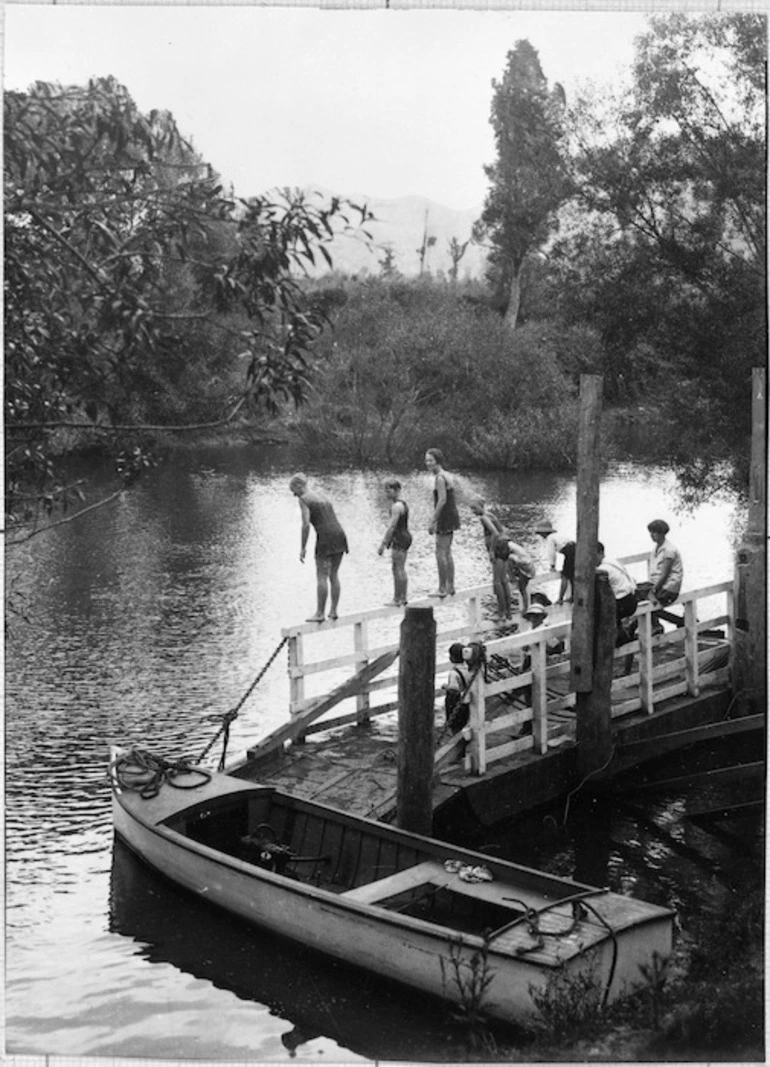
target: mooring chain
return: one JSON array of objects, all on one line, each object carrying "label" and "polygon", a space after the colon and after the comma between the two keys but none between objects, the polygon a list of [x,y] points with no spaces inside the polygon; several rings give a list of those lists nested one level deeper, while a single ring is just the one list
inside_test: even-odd
[{"label": "mooring chain", "polygon": [[198,763],[202,762],[222,734],[226,734],[219,766],[219,770],[223,768],[229,737],[229,731],[230,725],[238,715],[240,710],[272,664],[288,640],[288,636],[284,636],[279,643],[254,680],[235,707],[221,716],[223,722],[216,734],[198,757]]}]

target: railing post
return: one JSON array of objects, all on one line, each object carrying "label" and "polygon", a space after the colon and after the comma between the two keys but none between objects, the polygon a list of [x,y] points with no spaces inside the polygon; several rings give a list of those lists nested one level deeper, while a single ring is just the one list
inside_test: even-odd
[{"label": "railing post", "polygon": [[539,754],[545,754],[548,748],[547,696],[546,679],[546,642],[541,639],[530,646],[532,680],[532,714],[533,748]]},{"label": "railing post", "polygon": [[466,754],[465,763],[466,770],[480,776],[486,773],[485,699],[485,687],[482,670],[479,670],[470,688],[470,709],[468,726],[471,732],[471,737]]},{"label": "railing post", "polygon": [[731,677],[733,676],[735,647],[735,617],[736,603],[735,590],[734,586],[726,591],[726,612],[727,618],[726,629],[726,633],[730,646],[730,663]]},{"label": "railing post", "polygon": [[468,619],[469,629],[474,633],[478,632],[481,622],[481,609],[480,598],[477,594],[473,594],[468,599]]},{"label": "railing post", "polygon": [[289,637],[288,656],[288,666],[290,685],[290,715],[293,719],[300,710],[305,697],[305,680],[302,670],[304,662],[304,652],[301,634],[294,634]]},{"label": "railing post", "polygon": [[649,714],[654,711],[653,688],[653,671],[652,624],[651,605],[646,601],[646,610],[638,612],[639,666],[639,696],[642,710]]},{"label": "railing post", "polygon": [[692,599],[684,602],[685,642],[685,665],[687,689],[689,695],[697,696],[699,691],[698,638],[696,602]]},{"label": "railing post", "polygon": [[[367,640],[367,630],[365,622],[359,621],[354,624],[354,645],[356,656],[355,664],[357,672],[369,663]],[[356,696],[356,722],[358,726],[370,723],[370,692],[368,682]]]}]

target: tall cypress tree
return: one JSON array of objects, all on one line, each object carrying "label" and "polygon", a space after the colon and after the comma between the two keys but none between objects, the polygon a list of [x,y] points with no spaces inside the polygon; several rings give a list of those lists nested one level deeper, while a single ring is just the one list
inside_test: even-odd
[{"label": "tall cypress tree", "polygon": [[497,152],[496,162],[483,168],[490,184],[481,218],[476,225],[474,237],[491,243],[489,278],[507,297],[506,322],[513,331],[519,314],[522,268],[527,254],[541,247],[548,237],[554,223],[554,213],[568,194],[568,183],[561,148],[565,99],[562,87],[557,82],[550,92],[536,51],[527,40],[519,40],[507,56],[507,64],[501,81],[494,81],[490,121],[494,129]]}]

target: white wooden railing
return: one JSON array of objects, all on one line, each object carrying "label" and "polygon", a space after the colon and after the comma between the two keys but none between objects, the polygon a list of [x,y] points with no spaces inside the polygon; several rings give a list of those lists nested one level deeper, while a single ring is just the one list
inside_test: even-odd
[{"label": "white wooden railing", "polygon": [[[570,623],[566,621],[485,643],[488,660],[493,655],[512,657],[528,649],[532,662],[528,671],[488,683],[479,673],[472,687],[469,726],[464,736],[458,735],[440,747],[435,757],[440,767],[454,760],[464,748],[464,765],[466,770],[483,776],[489,764],[527,750],[543,755],[550,747],[574,736],[574,722],[565,713],[575,708],[576,696],[566,688],[571,666],[567,655],[549,658],[546,652],[548,640],[568,638]],[[683,626],[656,636],[652,631],[653,604],[644,601],[637,606],[638,632],[635,640],[616,649],[613,657],[621,672],[612,682],[612,719],[640,711],[650,714],[665,700],[685,694],[696,696],[705,685],[727,685],[729,681],[728,643],[732,644],[733,582],[727,581],[683,593],[673,607],[683,606]],[[725,627],[725,640],[699,650],[699,634]],[[698,605],[715,598],[722,599],[725,609],[707,618],[699,617]],[[511,700],[512,709],[491,717],[488,710],[494,697]]]},{"label": "white wooden railing", "polygon": [[[525,648],[532,660],[528,671],[486,682],[480,672],[472,685],[469,730],[440,744],[435,758],[439,767],[461,758],[469,772],[484,774],[489,764],[528,749],[541,754],[570,735],[569,712],[575,705],[575,694],[566,690],[570,669],[568,653],[557,658],[546,655],[547,642],[554,638],[564,641],[568,649],[571,624],[569,607],[549,609],[554,621],[537,629],[494,639],[489,636],[498,626],[482,617],[482,598],[494,596],[491,584],[458,591],[452,599],[411,601],[411,606],[437,607],[436,698],[443,695],[441,684],[450,666],[445,652],[451,640],[484,640],[487,657],[523,658]],[[703,684],[726,684],[730,674],[727,666],[712,667],[714,650],[698,650],[698,634],[725,626],[727,640],[732,641],[733,582],[727,581],[682,593],[672,610],[683,612],[683,625],[661,635],[652,635],[651,606],[647,601],[638,605],[638,635],[634,641],[615,650],[615,659],[626,665],[633,656],[632,671],[614,680],[612,714],[614,718],[640,710],[650,713],[663,700],[685,693],[696,695]],[[325,624],[305,623],[283,630],[289,645],[290,718],[302,717],[320,697],[305,692],[309,678],[321,682],[320,692],[327,692],[334,683],[371,663],[384,653],[398,649],[402,610],[384,607],[349,615]],[[363,723],[397,709],[398,664],[362,685],[354,698],[356,710],[322,718],[303,729],[302,736],[354,722]],[[556,593],[560,575],[548,572],[534,579],[531,588]],[[720,597],[725,609],[708,618],[699,618],[698,604]],[[621,561],[632,571],[644,563],[644,579],[649,552],[623,557]],[[318,642],[328,647],[313,658],[309,656]],[[340,653],[340,637],[350,642],[349,651]],[[498,714],[500,703],[506,701],[510,709]]]}]

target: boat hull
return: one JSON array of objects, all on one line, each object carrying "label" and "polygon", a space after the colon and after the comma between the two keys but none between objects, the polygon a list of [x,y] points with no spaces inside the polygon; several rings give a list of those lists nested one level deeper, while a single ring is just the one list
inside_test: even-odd
[{"label": "boat hull", "polygon": [[[487,958],[480,974],[491,976],[480,1005],[490,1017],[524,1025],[534,1014],[533,990],[542,990],[556,973],[573,974],[589,969],[610,1001],[640,980],[639,962],[649,962],[653,952],[665,957],[671,952],[672,912],[654,907],[644,918],[607,937],[598,925],[579,924],[571,936],[564,939],[563,952],[549,950],[548,957],[531,949],[537,940],[518,923],[489,940],[389,909],[386,900],[397,890],[387,882],[424,870],[434,885],[447,878],[439,862],[431,857],[394,876],[338,894],[259,867],[191,838],[173,828],[175,815],[191,800],[162,794],[157,802],[144,802],[119,790],[113,782],[113,815],[116,834],[147,864],[184,889],[247,922],[299,942],[308,947],[454,1003],[468,1005],[473,996],[473,960]],[[227,794],[259,794],[259,787],[218,775],[205,792],[216,799],[221,788]],[[459,887],[466,893],[478,892],[480,907],[493,896],[505,902],[504,891],[520,892],[502,880],[493,886]],[[429,840],[387,828],[388,837],[420,842]],[[566,906],[558,909],[557,925],[566,923],[571,911]],[[476,859],[477,854],[447,848],[445,852]],[[587,940],[591,951],[581,951],[580,936]],[[430,842],[433,851],[444,849],[441,843]]]}]

